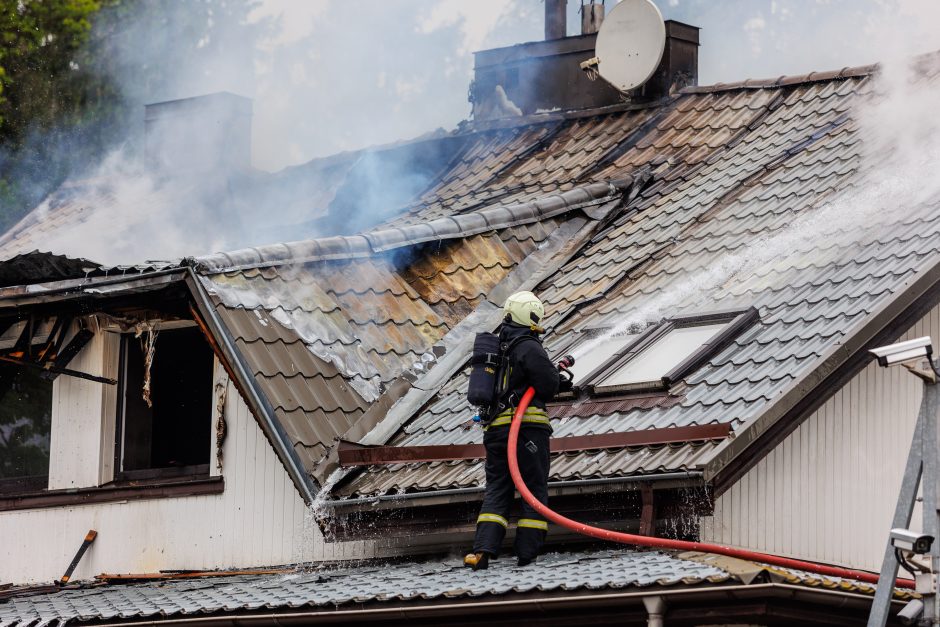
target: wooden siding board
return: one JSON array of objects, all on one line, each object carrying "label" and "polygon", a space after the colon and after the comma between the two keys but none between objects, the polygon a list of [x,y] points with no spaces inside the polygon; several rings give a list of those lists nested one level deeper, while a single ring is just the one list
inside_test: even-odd
[{"label": "wooden siding board", "polygon": [[[117,386],[107,385],[100,385],[101,401],[101,423],[99,449],[100,462],[99,467],[99,485],[106,483],[114,478],[115,434],[117,411]],[[120,335],[112,332],[100,332],[103,344],[103,359],[101,369],[102,376],[117,380],[118,376],[120,341]]]},{"label": "wooden siding board", "polygon": [[[109,435],[103,432],[104,395],[102,390],[103,384],[67,376],[58,376],[53,383],[52,420],[50,448],[49,489],[85,488],[101,485],[100,458],[102,439]],[[102,374],[106,342],[103,333],[99,332],[92,339],[73,359],[69,366],[73,369],[94,374]]]}]

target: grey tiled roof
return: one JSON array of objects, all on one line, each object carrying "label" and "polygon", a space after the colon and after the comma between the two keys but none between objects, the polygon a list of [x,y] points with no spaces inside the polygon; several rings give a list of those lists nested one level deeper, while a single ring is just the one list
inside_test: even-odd
[{"label": "grey tiled roof", "polygon": [[[600,224],[582,202],[611,198],[609,183],[650,170],[650,184],[630,191],[628,207],[617,207],[597,233],[536,288],[550,310],[546,348],[555,354],[588,328],[650,322],[671,314],[756,306],[761,320],[679,385],[667,401],[556,419],[556,435],[577,435],[729,422],[737,433],[808,373],[922,270],[937,262],[939,222],[934,198],[904,206],[902,217],[885,212],[851,218],[852,189],[877,175],[863,161],[865,138],[852,110],[872,89],[871,68],[688,90],[663,104],[524,120],[516,126],[470,130],[450,136],[448,164],[420,194],[379,227],[360,234],[264,246],[192,260],[222,320],[308,471],[314,469],[336,437],[365,425],[360,418],[403,373],[430,358],[429,350],[486,300],[491,291],[556,232],[578,219],[591,229]],[[720,444],[693,442],[676,445],[564,454],[553,459],[553,479],[620,476],[699,468],[711,461]],[[460,371],[390,437],[393,446],[479,442],[480,432],[464,428],[473,412],[464,399],[465,375]],[[482,478],[478,461],[372,467],[337,491],[340,496],[479,485]],[[292,177],[348,176],[355,160],[347,156],[287,172]],[[14,230],[27,241],[42,234],[39,213]],[[334,183],[324,203],[345,194]]]},{"label": "grey tiled roof", "polygon": [[[548,309],[546,347],[550,354],[565,349],[572,336],[596,327],[618,328],[632,322],[644,324],[672,315],[754,306],[761,320],[679,385],[680,402],[557,420],[554,434],[565,436],[729,422],[738,434],[790,386],[819,366],[823,358],[922,273],[940,261],[940,200],[891,190],[891,164],[864,162],[865,133],[856,121],[853,107],[869,94],[873,79],[860,70],[841,77],[689,90],[649,120],[644,134],[613,146],[596,174],[611,177],[644,165],[654,165],[654,180],[622,216],[536,289]],[[703,467],[714,456],[714,443],[557,455],[552,462],[553,479],[624,475]],[[474,461],[371,467],[337,491],[340,497],[481,485],[482,465]],[[466,373],[459,373],[388,442],[400,446],[476,442],[480,433],[465,426],[473,411],[465,399]],[[554,156],[568,144],[555,137]],[[605,125],[581,119],[576,126]]]},{"label": "grey tiled roof", "polygon": [[617,589],[636,587],[692,585],[723,582],[733,578],[727,571],[717,567],[663,553],[618,550],[543,555],[536,564],[519,569],[512,558],[493,561],[488,571],[472,572],[456,560],[322,567],[280,575],[248,575],[163,581],[128,585],[108,585],[65,590],[55,594],[16,598],[0,604],[0,626],[58,624],[69,621],[100,619],[156,618],[265,609],[318,608],[337,609],[373,602],[446,600],[467,597],[494,597],[514,593]]},{"label": "grey tiled roof", "polygon": [[540,244],[556,228],[553,219],[443,242],[431,253],[402,265],[392,253],[379,253],[363,258],[317,260],[288,265],[209,272],[199,278],[270,403],[308,471],[312,469],[335,439],[347,431],[393,379],[431,358],[430,348],[457,322],[485,298],[485,293]]},{"label": "grey tiled roof", "polygon": [[[746,585],[770,582],[873,596],[872,584],[770,566],[761,563],[698,552],[679,553],[615,548],[546,554],[527,567],[518,567],[513,556],[492,561],[488,570],[475,572],[465,568],[460,559],[347,563],[303,567],[281,574],[240,574],[155,580],[133,584],[81,584],[52,593],[13,597],[0,604],[0,627],[37,627],[95,621],[152,620],[213,615],[217,617],[254,611],[272,614],[308,609],[332,612],[365,609],[380,610],[387,605],[431,604],[464,598],[493,602],[522,593],[526,598],[551,597],[564,592],[603,592],[671,586],[673,590],[728,584]],[[911,590],[895,589],[895,599],[911,599]]]}]

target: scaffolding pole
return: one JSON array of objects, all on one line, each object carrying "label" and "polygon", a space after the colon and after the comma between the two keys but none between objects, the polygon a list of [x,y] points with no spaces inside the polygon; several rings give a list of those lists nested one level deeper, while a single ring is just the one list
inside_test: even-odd
[{"label": "scaffolding pole", "polygon": [[[915,426],[909,453],[892,523],[892,529],[909,527],[917,497],[918,486],[923,484],[923,533],[937,539],[940,528],[938,517],[938,490],[940,486],[938,467],[938,433],[940,406],[940,388],[937,384],[934,372],[909,369],[924,381],[923,397]],[[886,546],[876,592],[868,622],[868,627],[885,627],[889,615],[894,589],[894,584],[900,565],[896,556],[896,550],[889,535]],[[917,591],[921,593],[924,609],[918,625],[940,625],[940,606],[938,602],[936,573],[940,572],[940,543],[933,542],[930,552],[931,572],[917,576]]]}]

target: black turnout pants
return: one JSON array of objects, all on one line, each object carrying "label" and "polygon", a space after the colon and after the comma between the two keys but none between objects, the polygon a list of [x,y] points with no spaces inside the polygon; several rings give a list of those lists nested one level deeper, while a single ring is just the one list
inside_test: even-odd
[{"label": "black turnout pants", "polygon": [[[477,524],[473,551],[497,555],[507,530],[509,513],[514,499],[515,489],[508,467],[507,452],[509,425],[489,428],[484,435],[486,484],[484,498]],[[526,485],[537,499],[544,504],[548,502],[549,446],[551,430],[545,426],[522,424],[518,442],[517,457],[521,474]],[[539,553],[547,532],[547,521],[523,501],[522,506],[522,515],[518,521],[514,548],[517,559],[533,560]]]}]

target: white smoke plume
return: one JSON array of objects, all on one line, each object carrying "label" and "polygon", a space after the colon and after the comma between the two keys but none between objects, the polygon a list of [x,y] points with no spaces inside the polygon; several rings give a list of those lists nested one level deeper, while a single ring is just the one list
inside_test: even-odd
[{"label": "white smoke plume", "polygon": [[940,19],[940,4],[924,1],[902,3],[904,19],[921,25],[919,36],[912,39],[905,36],[910,33],[911,23],[900,20],[883,22],[870,39],[881,52],[882,60],[870,94],[858,100],[852,114],[864,143],[859,173],[851,186],[819,207],[795,216],[789,225],[758,238],[743,248],[718,258],[709,266],[678,279],[666,290],[651,298],[643,300],[610,332],[579,347],[575,354],[576,359],[590,353],[610,336],[635,333],[680,308],[691,311],[713,308],[716,300],[727,286],[739,283],[790,256],[797,256],[802,252],[845,246],[909,216],[912,209],[940,198],[940,118],[935,114],[940,98],[940,76],[931,80],[930,76],[940,73],[940,54],[915,55],[926,47],[940,51],[940,37],[932,26]]},{"label": "white smoke plume", "polygon": [[[299,0],[260,0],[245,22],[216,20],[208,42],[188,47],[172,27],[158,33],[145,8],[129,29],[112,37],[108,69],[126,92],[142,104],[227,90],[254,99],[252,166],[267,172],[335,153],[422,135],[435,129],[451,129],[471,111],[465,95],[473,72],[472,50],[541,39],[543,2],[536,0],[445,1],[430,4],[417,0],[354,3]],[[209,185],[193,186],[193,180],[168,182],[138,167],[139,144],[130,142],[82,177],[109,182],[98,191],[109,198],[108,209],[53,234],[35,247],[109,263],[130,263],[148,259],[165,259],[318,235],[308,223],[321,216],[330,185],[342,185],[342,176],[319,180],[294,167],[259,188],[250,172],[229,185],[216,175]],[[899,0],[834,0],[822,4],[791,0],[703,2],[696,0],[656,0],[665,16],[703,26],[700,72],[704,82],[837,67],[888,58],[901,41],[907,53],[930,49],[936,3]],[[421,184],[397,170],[371,187],[368,211],[380,216],[399,208],[385,199],[406,196]],[[578,33],[578,1],[568,6],[569,34]],[[755,36],[762,43],[760,52],[746,51]],[[157,81],[139,68],[150,68],[168,80]],[[131,122],[142,127],[143,106]],[[372,163],[363,160],[363,178]],[[55,198],[45,204],[55,212]],[[249,199],[245,186],[256,190]],[[388,189],[397,180],[402,189]],[[854,29],[856,38],[844,35]]]}]

